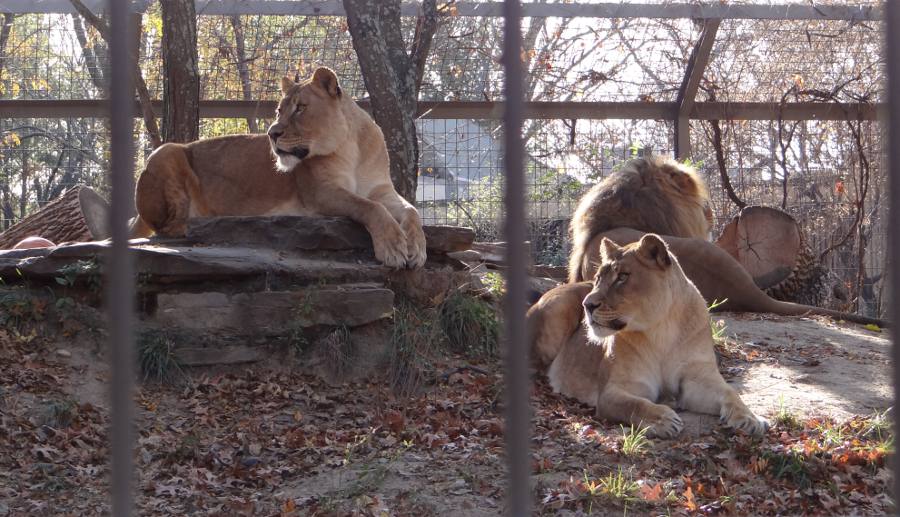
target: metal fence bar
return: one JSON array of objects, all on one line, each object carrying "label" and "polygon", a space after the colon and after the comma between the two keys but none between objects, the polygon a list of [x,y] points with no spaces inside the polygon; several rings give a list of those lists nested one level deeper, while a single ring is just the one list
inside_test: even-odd
[{"label": "metal fence bar", "polygon": [[112,515],[116,517],[129,516],[133,513],[132,486],[133,467],[132,402],[135,370],[133,332],[134,294],[135,290],[132,256],[128,248],[128,219],[132,212],[133,201],[134,149],[133,136],[134,126],[132,111],[134,100],[131,66],[133,41],[129,36],[131,26],[128,2],[121,0],[109,0],[111,79],[110,89],[111,161],[111,198],[110,223],[112,242],[107,258],[106,294],[109,322],[109,340],[111,363],[111,423],[110,434],[112,459],[111,466]]},{"label": "metal fence bar", "polygon": [[504,6],[504,36],[503,59],[506,104],[503,117],[505,186],[505,231],[507,262],[505,306],[506,347],[506,446],[509,484],[508,499],[509,514],[516,517],[529,515],[531,503],[530,484],[530,382],[528,370],[528,344],[525,325],[527,251],[524,246],[526,229],[524,198],[525,190],[524,145],[522,137],[524,102],[524,69],[521,56],[522,42],[521,27],[522,7],[518,0],[506,0]]},{"label": "metal fence bar", "polygon": [[[888,134],[889,200],[888,228],[894,229],[889,235],[890,286],[888,315],[891,323],[894,398],[893,403],[894,430],[895,436],[900,430],[900,409],[897,405],[897,391],[900,384],[900,350],[896,326],[900,319],[900,304],[897,297],[900,296],[900,238],[897,234],[897,228],[900,228],[900,0],[888,0],[885,4],[886,31],[885,51],[886,59],[888,116]],[[893,454],[893,497],[895,504],[900,494],[900,456]]]}]

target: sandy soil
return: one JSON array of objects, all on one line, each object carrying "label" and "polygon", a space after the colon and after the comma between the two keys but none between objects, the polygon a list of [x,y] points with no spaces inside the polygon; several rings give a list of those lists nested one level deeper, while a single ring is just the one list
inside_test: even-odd
[{"label": "sandy soil", "polygon": [[722,314],[727,327],[726,335],[740,346],[750,363],[739,367],[747,370],[734,372],[745,401],[755,411],[766,414],[783,405],[803,415],[830,416],[842,420],[854,414],[869,414],[887,409],[892,403],[890,360],[890,339],[886,331],[876,332],[858,325],[837,323],[825,318],[784,318],[768,315]]}]

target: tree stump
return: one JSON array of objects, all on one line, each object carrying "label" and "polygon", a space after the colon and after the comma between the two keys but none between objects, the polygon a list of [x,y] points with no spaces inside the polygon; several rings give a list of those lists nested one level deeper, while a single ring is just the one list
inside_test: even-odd
[{"label": "tree stump", "polygon": [[751,206],[744,209],[726,226],[716,244],[729,253],[750,273],[758,287],[765,289],[775,286],[790,276],[796,265],[803,245],[800,228],[794,219],[788,214],[773,208],[758,206]]},{"label": "tree stump", "polygon": [[38,236],[59,244],[65,242],[81,242],[104,239],[109,236],[108,223],[108,203],[99,195],[90,188],[83,186],[76,186],[69,189],[61,196],[0,234],[0,249],[11,249],[15,244],[29,236]]}]

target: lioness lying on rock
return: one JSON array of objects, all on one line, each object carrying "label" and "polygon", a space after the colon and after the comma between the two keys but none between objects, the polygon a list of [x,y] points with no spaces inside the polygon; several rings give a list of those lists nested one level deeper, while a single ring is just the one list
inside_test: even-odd
[{"label": "lioness lying on rock", "polygon": [[547,374],[553,390],[596,407],[598,417],[648,427],[648,434],[666,438],[676,436],[683,428],[682,420],[671,407],[657,403],[665,396],[674,397],[681,408],[701,413],[719,415],[725,426],[756,435],[764,433],[768,426],[766,421],[754,415],[744,404],[734,389],[726,383],[717,368],[708,313],[704,299],[660,238],[650,233],[635,243],[620,247],[608,239],[603,239],[600,250],[601,262],[593,282],[566,284],[549,291],[527,314],[533,340],[532,350],[537,361],[550,367]]},{"label": "lioness lying on rock", "polygon": [[383,134],[371,117],[343,92],[333,71],[319,67],[310,79],[297,83],[288,78],[282,80],[282,99],[267,135],[238,135],[215,138],[184,144],[165,143],[152,153],[137,183],[136,204],[138,215],[131,223],[132,237],[144,237],[156,233],[163,236],[184,236],[189,217],[236,215],[313,215],[346,216],[364,225],[372,237],[376,259],[391,267],[422,267],[426,258],[425,239],[418,211],[395,191],[389,175],[389,161]]}]

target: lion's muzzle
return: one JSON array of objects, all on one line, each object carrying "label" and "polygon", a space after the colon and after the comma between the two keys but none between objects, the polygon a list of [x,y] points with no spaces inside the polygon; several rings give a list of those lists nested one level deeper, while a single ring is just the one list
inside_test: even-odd
[{"label": "lion's muzzle", "polygon": [[626,322],[619,318],[617,313],[603,304],[598,304],[592,301],[590,295],[583,301],[585,320],[591,327],[599,327],[616,332],[621,330],[628,326]]}]

